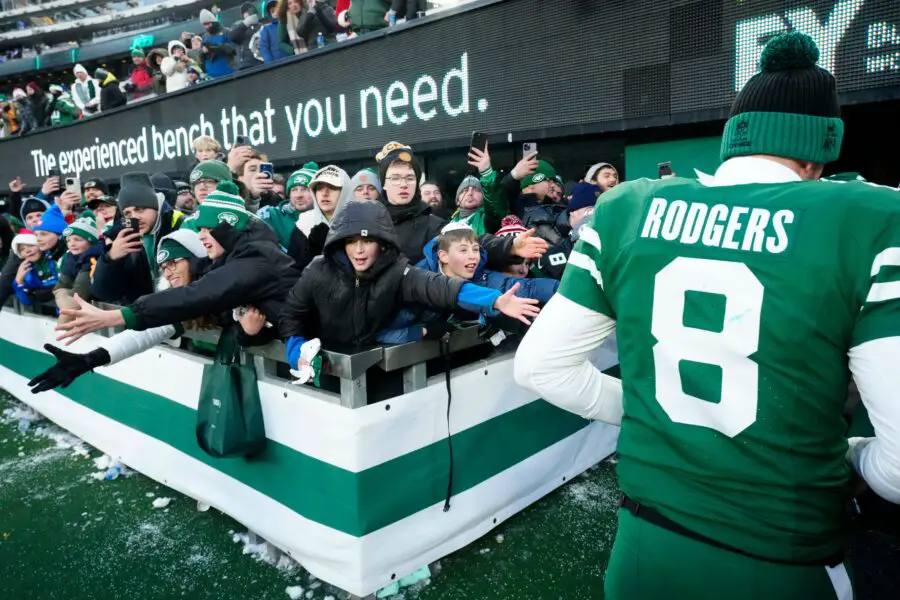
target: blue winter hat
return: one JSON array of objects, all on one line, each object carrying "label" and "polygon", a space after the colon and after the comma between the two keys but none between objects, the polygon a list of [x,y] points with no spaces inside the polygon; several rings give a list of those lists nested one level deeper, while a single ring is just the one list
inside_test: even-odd
[{"label": "blue winter hat", "polygon": [[592,207],[596,204],[597,199],[601,192],[601,188],[589,183],[583,182],[576,185],[573,190],[571,199],[566,210],[570,213],[577,210],[588,207]]},{"label": "blue winter hat", "polygon": [[40,221],[34,226],[34,231],[47,231],[61,236],[68,225],[59,206],[54,204],[42,216]]}]

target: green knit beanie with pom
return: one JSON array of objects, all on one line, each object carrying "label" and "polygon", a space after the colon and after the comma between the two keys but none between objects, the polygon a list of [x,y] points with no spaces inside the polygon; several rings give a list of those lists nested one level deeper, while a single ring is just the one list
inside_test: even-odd
[{"label": "green knit beanie with pom", "polygon": [[93,212],[89,210],[85,210],[81,214],[78,219],[72,222],[63,232],[63,236],[67,238],[74,235],[82,238],[92,245],[97,243],[99,238],[99,233],[97,229],[95,216]]},{"label": "green knit beanie with pom", "polygon": [[298,170],[292,173],[288,179],[285,186],[285,195],[289,197],[291,189],[299,186],[308,187],[315,174],[319,169],[318,163],[313,162],[309,162],[305,164]]},{"label": "green knit beanie with pom", "polygon": [[826,164],[838,158],[844,131],[834,76],[816,64],[821,53],[810,36],[797,32],[778,34],[768,42],[760,58],[760,71],[750,79],[735,99],[723,135],[720,157],[723,161],[736,156],[768,155]]},{"label": "green knit beanie with pom", "polygon": [[214,229],[221,223],[226,223],[240,230],[244,229],[253,216],[245,207],[245,203],[237,187],[233,182],[225,181],[218,184],[216,190],[208,195],[205,201],[201,204],[196,213],[196,218],[192,221],[197,229],[203,228]]}]

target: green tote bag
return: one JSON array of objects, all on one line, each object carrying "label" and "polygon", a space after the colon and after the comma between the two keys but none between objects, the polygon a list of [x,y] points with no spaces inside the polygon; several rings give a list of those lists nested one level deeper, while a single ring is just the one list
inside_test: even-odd
[{"label": "green tote bag", "polygon": [[266,444],[265,430],[255,368],[251,365],[240,365],[240,350],[235,326],[223,330],[217,346],[213,363],[204,367],[197,416],[196,436],[199,446],[209,455],[217,458],[238,457],[251,457],[262,452]]}]

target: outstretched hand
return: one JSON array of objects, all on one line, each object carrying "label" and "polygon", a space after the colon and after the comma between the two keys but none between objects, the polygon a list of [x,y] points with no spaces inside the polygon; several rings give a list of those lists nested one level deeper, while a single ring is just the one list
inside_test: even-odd
[{"label": "outstretched hand", "polygon": [[513,254],[524,259],[534,260],[543,256],[549,249],[549,243],[545,240],[539,237],[535,237],[536,229],[532,228],[518,236],[513,243]]},{"label": "outstretched hand", "polygon": [[57,341],[64,341],[66,347],[85,335],[102,329],[119,326],[125,324],[120,310],[104,310],[94,306],[82,299],[76,294],[73,298],[78,308],[60,309],[60,315],[73,319],[69,322],[58,324],[55,330],[64,332],[57,337]]},{"label": "outstretched hand", "polygon": [[516,283],[513,287],[497,299],[494,304],[494,308],[506,315],[522,322],[527,325],[532,324],[528,317],[535,318],[540,312],[540,308],[536,305],[540,302],[536,299],[520,298],[515,295],[516,291],[520,288],[520,284]]},{"label": "outstretched hand", "polygon": [[78,354],[69,352],[49,344],[45,344],[43,348],[49,352],[57,359],[57,363],[28,382],[33,394],[51,390],[58,387],[67,388],[76,378],[98,366],[110,363],[110,357],[107,351],[101,348],[86,354]]}]

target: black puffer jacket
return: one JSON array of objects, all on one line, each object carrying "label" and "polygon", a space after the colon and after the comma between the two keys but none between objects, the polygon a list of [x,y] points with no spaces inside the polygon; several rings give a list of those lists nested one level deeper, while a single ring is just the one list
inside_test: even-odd
[{"label": "black puffer jacket", "polygon": [[[156,250],[161,239],[179,228],[184,219],[182,214],[173,209],[160,198],[157,221],[154,231],[152,265],[145,251],[136,252],[117,260],[110,259],[108,253],[110,246],[106,247],[104,253],[97,262],[91,281],[92,294],[96,299],[108,302],[117,302],[122,301],[129,303],[144,295],[153,293],[155,289],[157,266],[155,262]],[[124,227],[120,219],[104,236],[108,240],[115,240]]]},{"label": "black puffer jacket", "polygon": [[386,193],[382,195],[382,201],[390,216],[398,241],[398,248],[401,254],[407,257],[412,264],[419,262],[424,256],[423,251],[424,247],[430,240],[439,235],[442,228],[446,225],[447,221],[436,216],[431,213],[431,208],[419,200],[418,191],[409,205],[393,205],[388,202]]},{"label": "black puffer jacket", "polygon": [[208,271],[199,279],[184,287],[169,289],[140,297],[128,308],[123,310],[129,329],[140,330],[222,313],[243,306],[253,306],[263,313],[276,329],[280,331],[279,318],[285,297],[300,275],[291,259],[280,250],[274,234],[268,226],[254,218],[244,230],[237,230],[224,223],[211,233],[226,250],[226,255],[212,263]]},{"label": "black puffer jacket", "polygon": [[[289,294],[281,318],[281,333],[284,338],[298,337],[307,340],[318,337],[327,349],[348,351],[374,345],[376,334],[388,326],[404,303],[413,302],[448,311],[457,309],[457,298],[464,282],[413,267],[398,251],[398,240],[386,209],[379,203],[354,201],[347,204],[332,224],[323,255],[314,259]],[[348,238],[360,235],[377,239],[383,244],[375,264],[361,276],[356,275],[344,250],[344,242]]]},{"label": "black puffer jacket", "polygon": [[566,206],[559,204],[538,204],[525,207],[523,213],[524,226],[529,229],[535,228],[537,236],[545,240],[552,246],[558,244],[568,237],[571,231]]},{"label": "black puffer jacket", "polygon": [[[410,204],[404,206],[392,205],[386,200],[386,195],[382,194],[382,203],[389,213],[398,241],[398,248],[401,254],[408,258],[410,264],[416,264],[424,258],[424,246],[440,234],[442,229],[448,222],[432,214],[430,207],[419,200],[418,193]],[[509,263],[518,260],[512,257],[513,238],[485,235],[479,237],[479,242],[488,253],[488,268],[503,271]]]}]

